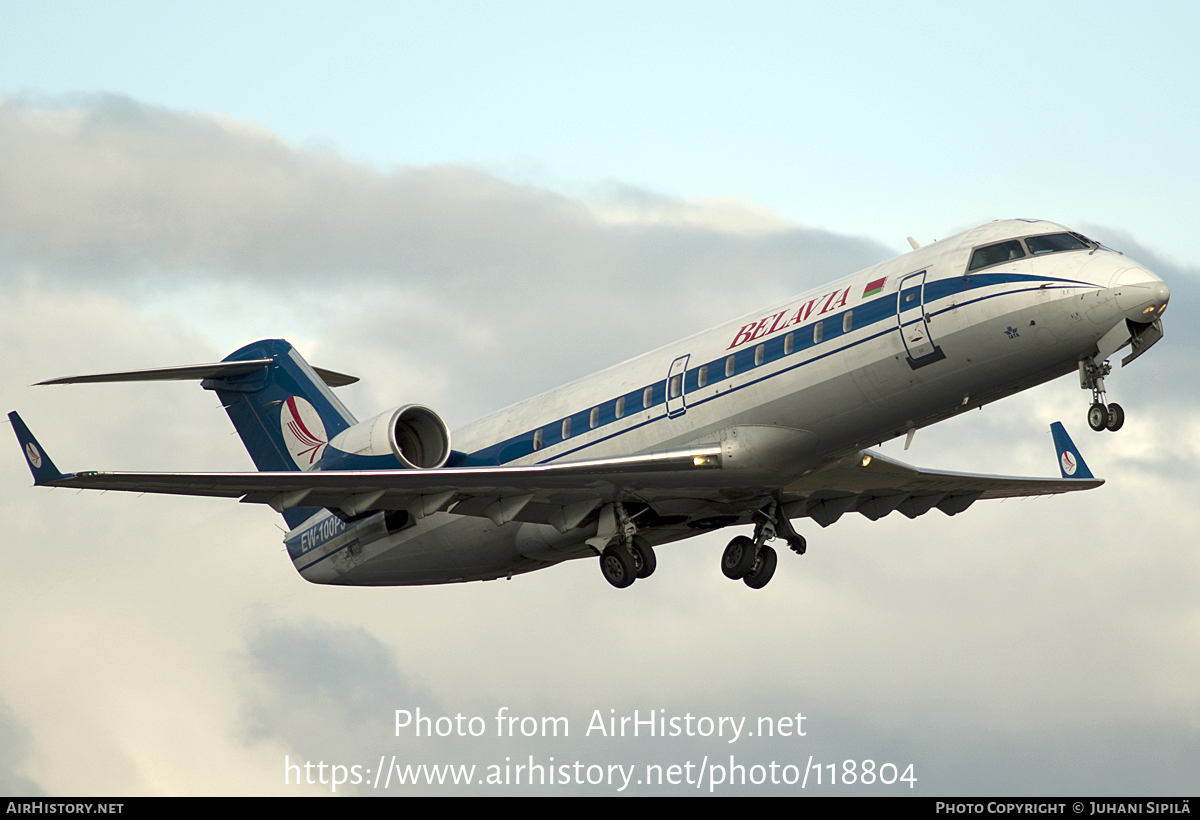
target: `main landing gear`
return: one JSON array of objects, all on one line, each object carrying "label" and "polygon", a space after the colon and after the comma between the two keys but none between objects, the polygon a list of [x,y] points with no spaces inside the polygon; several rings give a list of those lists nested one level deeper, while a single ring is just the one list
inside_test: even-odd
[{"label": "main landing gear", "polygon": [[633,584],[636,579],[649,577],[655,571],[657,562],[653,548],[646,539],[636,534],[636,527],[621,503],[614,503],[613,511],[619,526],[618,541],[604,549],[600,556],[601,571],[607,581],[616,588],[626,588]]},{"label": "main landing gear", "polygon": [[721,568],[724,575],[733,580],[741,579],[751,589],[760,589],[766,586],[773,576],[778,560],[776,551],[765,543],[781,536],[786,540],[792,550],[802,555],[806,550],[806,540],[796,533],[776,502],[772,503],[756,514],[754,537],[737,536],[728,544],[722,555]]},{"label": "main landing gear", "polygon": [[1117,403],[1106,404],[1104,377],[1112,371],[1111,364],[1106,361],[1097,365],[1092,357],[1079,362],[1081,388],[1092,390],[1093,402],[1087,413],[1088,425],[1095,431],[1099,432],[1105,430],[1116,432],[1123,426],[1125,419],[1124,409]]}]

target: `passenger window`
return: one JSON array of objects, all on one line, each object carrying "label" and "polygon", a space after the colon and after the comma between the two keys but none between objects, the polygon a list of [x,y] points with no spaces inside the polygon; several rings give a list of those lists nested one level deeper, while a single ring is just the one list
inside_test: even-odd
[{"label": "passenger window", "polygon": [[600,412],[599,407],[593,407],[590,413],[589,422],[590,429],[598,426]]},{"label": "passenger window", "polygon": [[849,310],[844,314],[843,321],[843,328],[842,326],[843,333],[849,332],[852,328],[853,324],[853,310]]},{"label": "passenger window", "polygon": [[813,343],[818,344],[823,340],[823,320],[814,324],[813,333]]},{"label": "passenger window", "polygon": [[794,349],[794,333],[789,333],[785,336],[784,343],[784,355],[790,355]]},{"label": "passenger window", "polygon": [[540,428],[535,431],[533,439],[533,450],[540,450],[543,446],[543,429]]},{"label": "passenger window", "polygon": [[980,248],[974,251],[967,271],[973,271],[986,267],[1026,256],[1025,252],[1019,240],[1011,240]]},{"label": "passenger window", "polygon": [[756,367],[762,364],[765,358],[765,344],[761,344],[756,347],[754,355],[754,363]]},{"label": "passenger window", "polygon": [[731,355],[727,357],[725,364],[725,375],[727,378],[733,376],[735,372],[735,355]]},{"label": "passenger window", "polygon": [[708,379],[708,372],[707,365],[702,365],[699,369],[697,376],[697,381],[698,387],[702,387],[706,386]]},{"label": "passenger window", "polygon": [[643,408],[650,408],[653,400],[653,386],[649,386],[644,389],[643,394]]},{"label": "passenger window", "polygon": [[677,398],[681,392],[681,375],[674,375],[670,381],[670,398]]},{"label": "passenger window", "polygon": [[565,440],[569,438],[571,434],[571,418],[569,417],[564,419],[562,423],[562,439]]},{"label": "passenger window", "polygon": [[623,417],[625,413],[625,397],[623,396],[617,399],[615,409],[615,416],[618,420]]}]

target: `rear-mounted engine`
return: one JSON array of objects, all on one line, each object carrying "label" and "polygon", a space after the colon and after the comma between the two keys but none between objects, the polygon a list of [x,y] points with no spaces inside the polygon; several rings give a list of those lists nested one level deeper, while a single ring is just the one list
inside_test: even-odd
[{"label": "rear-mounted engine", "polygon": [[[443,466],[451,454],[450,433],[444,421],[432,410],[424,406],[412,404],[394,408],[353,426],[330,440],[319,469],[356,469],[358,458],[393,456],[403,468],[430,469]],[[364,468],[369,468],[368,464],[360,464]]]}]

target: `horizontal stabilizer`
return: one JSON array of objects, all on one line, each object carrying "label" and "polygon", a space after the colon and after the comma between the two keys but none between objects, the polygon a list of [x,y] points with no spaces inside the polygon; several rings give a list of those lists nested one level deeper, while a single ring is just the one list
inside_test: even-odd
[{"label": "horizontal stabilizer", "polygon": [[16,434],[34,478],[35,484],[44,485],[70,477],[60,472],[16,412],[14,411],[7,414]]},{"label": "horizontal stabilizer", "polygon": [[[247,374],[271,365],[274,360],[270,358],[181,366],[174,367],[65,377],[39,382],[34,386],[91,383],[224,379]],[[355,383],[359,378],[321,368],[312,368],[329,387],[337,387]]]}]

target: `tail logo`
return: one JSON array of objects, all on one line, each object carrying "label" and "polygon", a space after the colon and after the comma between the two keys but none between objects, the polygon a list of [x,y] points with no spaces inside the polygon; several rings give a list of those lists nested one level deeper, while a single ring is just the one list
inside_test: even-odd
[{"label": "tail logo", "polygon": [[1069,476],[1075,474],[1077,467],[1076,462],[1070,451],[1063,451],[1060,461],[1064,474]]},{"label": "tail logo", "polygon": [[34,469],[39,469],[42,465],[42,457],[36,446],[31,442],[26,444],[25,448],[28,460]]},{"label": "tail logo", "polygon": [[326,432],[317,410],[305,399],[294,395],[287,399],[283,406],[281,414],[281,426],[283,438],[294,461],[301,470],[308,470],[319,460],[327,443]]}]

